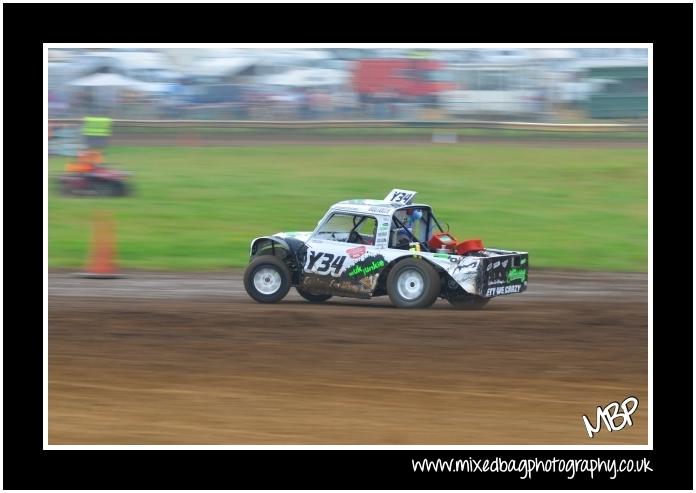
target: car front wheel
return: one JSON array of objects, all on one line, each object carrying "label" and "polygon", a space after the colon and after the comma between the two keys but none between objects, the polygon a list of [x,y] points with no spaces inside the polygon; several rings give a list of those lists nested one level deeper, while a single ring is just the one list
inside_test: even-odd
[{"label": "car front wheel", "polygon": [[291,276],[289,268],[283,261],[272,255],[263,255],[254,259],[247,268],[244,275],[244,282],[245,288],[250,297],[256,301],[262,303],[274,303],[283,299],[287,294],[290,288],[291,282]]}]

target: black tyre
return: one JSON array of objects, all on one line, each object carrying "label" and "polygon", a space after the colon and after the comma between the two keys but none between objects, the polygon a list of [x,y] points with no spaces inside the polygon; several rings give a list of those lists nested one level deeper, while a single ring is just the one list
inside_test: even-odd
[{"label": "black tyre", "polygon": [[310,302],[314,303],[318,303],[326,301],[332,297],[332,295],[320,294],[313,294],[309,292],[298,287],[296,287],[297,292],[305,299]]},{"label": "black tyre", "polygon": [[124,196],[128,194],[127,186],[123,183],[117,182],[113,182],[112,184],[111,182],[112,188],[112,196],[118,196],[116,197]]},{"label": "black tyre", "polygon": [[391,270],[387,279],[387,292],[393,304],[401,308],[425,308],[431,306],[439,296],[441,289],[440,278],[434,267],[423,259],[413,259],[409,258],[398,262]]},{"label": "black tyre", "polygon": [[483,308],[490,300],[490,298],[485,298],[478,296],[466,294],[457,296],[448,299],[449,303],[455,308],[460,309],[468,309],[472,310],[479,309]]},{"label": "black tyre", "polygon": [[73,195],[73,191],[71,186],[65,181],[59,181],[58,184],[59,189],[59,193],[62,195],[67,196]]},{"label": "black tyre", "polygon": [[113,196],[117,195],[114,185],[114,183],[105,180],[97,179],[92,179],[90,187],[93,195],[100,196]]},{"label": "black tyre", "polygon": [[109,182],[110,192],[112,193],[108,194],[114,197],[123,197],[126,193],[126,187],[122,184],[124,183],[115,182],[111,182],[110,184]]},{"label": "black tyre", "polygon": [[289,268],[283,261],[272,255],[263,255],[257,257],[250,263],[245,272],[244,277],[244,285],[248,295],[258,302],[263,303],[274,303],[279,301],[286,296],[291,286],[291,274]]}]

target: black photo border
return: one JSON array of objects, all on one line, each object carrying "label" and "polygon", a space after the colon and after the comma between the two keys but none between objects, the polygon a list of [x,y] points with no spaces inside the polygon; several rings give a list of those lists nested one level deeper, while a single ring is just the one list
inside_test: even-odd
[{"label": "black photo border", "polygon": [[[654,182],[654,238],[668,244],[669,255],[682,259],[690,253],[683,247],[688,233],[669,229],[657,220],[657,210],[678,215],[682,224],[692,207],[677,202],[694,193],[679,189],[691,183],[693,155],[692,4],[171,4],[4,4],[4,203],[6,276],[4,314],[4,487],[8,489],[542,489],[692,489],[693,448],[692,415],[693,330],[664,320],[692,303],[681,300],[689,284],[675,280],[689,275],[673,270],[670,284],[659,260],[655,264],[653,425],[654,451],[522,450],[499,451],[321,450],[283,451],[267,450],[245,451],[226,450],[44,451],[42,447],[42,310],[35,306],[43,301],[41,264],[42,250],[42,145],[38,138],[43,133],[42,103],[43,43],[191,42],[200,43],[365,42],[374,43],[653,43],[654,69],[654,171],[661,175]],[[573,481],[562,474],[538,473],[530,479],[520,479],[518,474],[414,473],[410,459],[493,458],[649,459],[653,473],[621,474],[612,481],[607,474],[577,474]],[[660,186],[670,202],[660,201]]]}]

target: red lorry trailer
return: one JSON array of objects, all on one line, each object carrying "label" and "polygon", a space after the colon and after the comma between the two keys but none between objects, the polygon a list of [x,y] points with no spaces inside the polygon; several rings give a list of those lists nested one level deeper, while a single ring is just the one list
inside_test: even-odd
[{"label": "red lorry trailer", "polygon": [[356,62],[352,79],[353,88],[363,102],[367,103],[390,98],[407,99],[416,102],[436,103],[438,92],[449,89],[449,84],[443,82],[441,77],[444,66],[441,61],[422,59],[405,59],[363,59]]}]

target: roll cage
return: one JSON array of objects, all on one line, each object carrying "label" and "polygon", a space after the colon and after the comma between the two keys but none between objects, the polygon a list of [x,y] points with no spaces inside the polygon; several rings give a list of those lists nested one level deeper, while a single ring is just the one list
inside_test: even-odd
[{"label": "roll cage", "polygon": [[[391,233],[398,232],[404,234],[408,239],[410,243],[419,243],[421,251],[432,252],[428,244],[429,239],[435,231],[446,232],[435,216],[430,206],[423,204],[408,204],[389,211],[389,216],[392,223]],[[319,239],[328,239],[350,243],[365,243],[365,239],[359,230],[366,220],[373,219],[379,221],[378,216],[384,215],[373,212],[337,209],[332,208],[318,223],[310,238]],[[422,240],[416,237],[413,233],[399,217],[399,212],[411,209],[419,209],[423,211],[422,220],[425,226],[425,233]],[[322,230],[336,215],[347,216],[352,216],[352,227],[340,231]],[[387,248],[407,249],[408,245],[396,246],[390,236]],[[375,244],[375,236],[373,236],[367,244]],[[331,234],[330,238],[323,236]],[[339,240],[337,234],[341,235]]]},{"label": "roll cage", "polygon": [[[392,216],[392,220],[397,227],[397,231],[405,233],[412,242],[419,243],[421,251],[431,252],[428,242],[436,225],[440,232],[445,232],[445,231],[437,220],[430,206],[418,206],[408,205],[394,210]],[[425,240],[421,241],[397,218],[397,211],[419,208],[427,212],[427,219],[425,218],[426,229],[425,234]],[[394,248],[392,245],[390,248]]]}]

